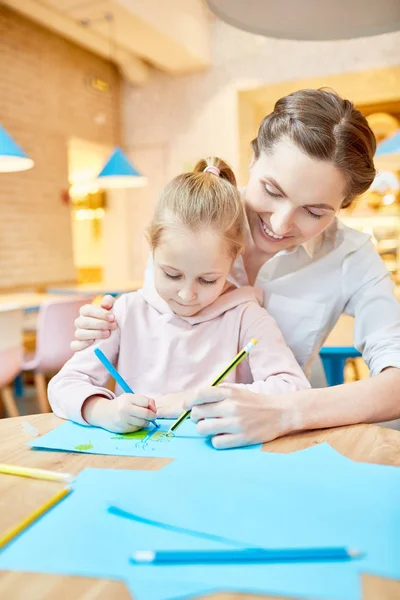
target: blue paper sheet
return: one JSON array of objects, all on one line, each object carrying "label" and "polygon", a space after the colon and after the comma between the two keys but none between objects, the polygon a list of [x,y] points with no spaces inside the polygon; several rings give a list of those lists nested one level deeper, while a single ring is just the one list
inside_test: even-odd
[{"label": "blue paper sheet", "polygon": [[[159,543],[179,549],[186,546],[198,548],[198,541],[191,536],[166,532],[138,524],[131,524],[122,519],[109,515],[107,509],[110,486],[123,485],[129,493],[150,483],[152,473],[93,469],[83,471],[77,478],[75,490],[56,507],[42,518],[32,527],[8,546],[0,555],[0,569],[18,570],[90,577],[124,581],[136,600],[156,600],[189,596],[193,591],[206,592],[206,585],[202,582],[183,582],[170,578],[164,582],[152,582],[146,573],[144,579],[133,572],[129,562],[129,550],[133,541],[137,539],[149,543]],[[119,478],[118,473],[125,473]]]},{"label": "blue paper sheet", "polygon": [[[163,503],[142,502],[142,498],[136,497],[125,501],[115,493],[113,504],[127,512],[175,525],[181,525],[226,538],[230,536],[250,546],[286,547],[343,546],[359,548],[368,554],[363,560],[343,567],[343,573],[368,570],[396,578],[400,578],[400,545],[398,541],[400,533],[400,469],[354,463],[321,447],[326,460],[319,462],[315,460],[317,449],[286,456],[261,454],[242,461],[213,461],[213,472],[204,464],[196,465],[195,472],[197,477],[187,476],[181,462],[176,462],[163,469],[162,476],[171,483],[163,487]],[[192,567],[191,577],[201,570],[203,576],[203,567]],[[182,490],[179,484],[180,478],[185,478],[186,487]],[[290,593],[285,589],[276,589],[276,593]],[[233,537],[231,523],[235,524]],[[172,574],[177,568],[167,570]]]},{"label": "blue paper sheet", "polygon": [[[0,559],[0,568],[75,574],[125,580],[137,600],[163,600],[221,590],[290,595],[301,598],[327,598],[333,600],[360,600],[360,572],[369,572],[395,578],[400,578],[400,472],[394,468],[354,463],[324,445],[298,453],[285,455],[261,453],[243,455],[228,461],[226,453],[217,453],[218,460],[195,463],[181,459],[157,472],[86,469],[78,478],[75,492],[5,550]],[[324,545],[346,545],[358,547],[368,553],[364,559],[347,563],[155,567],[131,565],[128,559],[135,550],[231,547],[239,543],[274,547]],[[118,504],[143,519],[120,518],[109,512],[109,504]],[[143,520],[156,519],[169,527],[156,527]],[[182,527],[202,532],[202,536],[181,532]]]},{"label": "blue paper sheet", "polygon": [[[66,422],[48,433],[27,443],[32,447],[38,449],[50,449],[97,454],[165,458],[186,458],[207,456],[218,453],[212,446],[209,440],[197,434],[194,423],[188,420],[179,427],[174,437],[167,437],[165,434],[169,429],[174,420],[159,420],[160,428],[157,432],[154,427],[130,434],[114,434],[99,428],[79,425],[72,422]],[[241,454],[248,451],[255,452],[260,450],[261,445],[225,451],[228,454]]]}]

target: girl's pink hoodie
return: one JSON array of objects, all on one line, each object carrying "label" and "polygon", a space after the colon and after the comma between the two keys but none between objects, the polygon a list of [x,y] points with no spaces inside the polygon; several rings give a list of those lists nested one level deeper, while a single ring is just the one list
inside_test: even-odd
[{"label": "girl's pink hoodie", "polygon": [[258,343],[237,368],[226,377],[223,383],[244,384],[252,391],[271,394],[309,388],[309,383],[284,339],[275,321],[258,302],[257,295],[259,291],[249,286],[238,288],[231,286],[212,304],[192,317],[182,317],[175,314],[157,293],[153,286],[122,296],[115,302],[114,312],[119,327],[106,339],[74,355],[49,383],[48,394],[51,407],[56,415],[86,425],[82,415],[82,405],[89,396],[101,395],[111,400],[123,392],[117,385],[115,394],[105,388],[109,375],[94,353],[94,348],[99,347],[113,364],[135,392],[154,398],[169,393],[193,390],[197,388],[209,386],[240,350],[253,338],[258,338]]}]

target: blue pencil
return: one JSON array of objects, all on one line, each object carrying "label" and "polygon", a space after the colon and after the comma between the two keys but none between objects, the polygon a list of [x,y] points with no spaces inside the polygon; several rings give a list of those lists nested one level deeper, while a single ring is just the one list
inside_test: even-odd
[{"label": "blue pencil", "polygon": [[[125,393],[130,393],[134,394],[133,390],[132,390],[128,384],[118,372],[102,351],[98,348],[94,348],[94,352],[103,365],[118,384],[122,388]],[[156,421],[151,421],[152,425],[158,429],[160,427]]]},{"label": "blue pencil", "polygon": [[343,561],[361,557],[362,553],[358,550],[341,547],[325,548],[260,549],[199,550],[168,551],[153,551],[147,550],[135,552],[131,558],[131,562],[144,565],[169,564],[209,564],[232,563],[254,563],[331,561],[338,560]]}]

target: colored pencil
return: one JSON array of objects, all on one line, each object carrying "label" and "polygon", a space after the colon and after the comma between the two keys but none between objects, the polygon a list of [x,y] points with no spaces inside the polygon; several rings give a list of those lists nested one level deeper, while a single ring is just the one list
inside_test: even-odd
[{"label": "colored pencil", "polygon": [[258,549],[198,550],[186,550],[175,551],[171,550],[153,551],[148,550],[135,552],[131,557],[131,561],[137,564],[146,564],[150,565],[163,564],[208,564],[231,563],[259,563],[282,562],[297,562],[332,561],[336,560],[343,561],[361,557],[362,553],[358,550],[341,547],[325,548],[260,549]]},{"label": "colored pencil", "polygon": [[[129,393],[134,394],[134,392],[108,359],[105,355],[99,348],[95,348],[94,352],[103,365],[118,384],[122,388],[125,393]],[[151,421],[152,425],[157,429],[160,427],[156,421]]]},{"label": "colored pencil", "polygon": [[66,483],[71,483],[74,479],[72,475],[68,473],[63,473],[47,470],[35,468],[31,468],[13,465],[4,464],[0,464],[0,474],[5,474],[18,476],[31,478],[36,479]]},{"label": "colored pencil", "polygon": [[71,492],[71,488],[64,488],[56,494],[41,506],[35,510],[18,524],[7,531],[4,535],[0,537],[0,549],[5,546],[37,520],[57,504]]},{"label": "colored pencil", "polygon": [[30,422],[26,421],[23,421],[22,420],[21,425],[25,432],[34,437],[35,437],[39,436],[39,432],[37,428],[33,426]]},{"label": "colored pencil", "polygon": [[[240,363],[256,344],[257,344],[258,340],[253,338],[233,359],[217,378],[212,382],[211,387],[214,387],[220,384],[231,371]],[[181,414],[176,421],[172,424],[167,433],[167,435],[172,434],[189,416],[191,411],[189,410]]]}]

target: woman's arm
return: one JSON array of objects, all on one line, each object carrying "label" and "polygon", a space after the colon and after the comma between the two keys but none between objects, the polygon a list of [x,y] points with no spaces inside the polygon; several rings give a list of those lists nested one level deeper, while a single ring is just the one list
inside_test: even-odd
[{"label": "woman's arm", "polygon": [[400,418],[400,370],[396,368],[389,368],[375,376],[359,381],[326,388],[309,390],[302,400],[297,398],[294,405],[301,429],[311,429],[331,427],[359,423],[370,423],[386,421]]},{"label": "woman's arm", "polygon": [[217,448],[227,448],[266,442],[297,431],[317,429],[361,423],[369,423],[385,421],[400,418],[400,371],[395,368],[390,368],[374,377],[356,382],[320,389],[309,389],[277,395],[256,394],[244,389],[223,387],[203,389],[184,407],[188,410],[192,408],[192,420],[198,424],[197,429],[202,435],[211,436],[213,445]]},{"label": "woman's arm", "polygon": [[342,298],[345,313],[354,317],[354,345],[361,353],[370,371],[371,376],[376,376],[389,367],[395,367],[400,369],[400,305],[394,294],[395,286],[382,260],[370,241],[369,241],[356,252],[347,256],[343,263],[342,272]]}]

